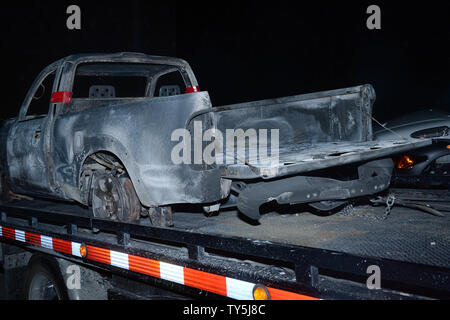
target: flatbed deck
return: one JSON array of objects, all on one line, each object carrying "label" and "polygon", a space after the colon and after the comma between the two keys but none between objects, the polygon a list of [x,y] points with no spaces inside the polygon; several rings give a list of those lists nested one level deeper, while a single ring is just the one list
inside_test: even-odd
[{"label": "flatbed deck", "polygon": [[330,250],[370,257],[376,257],[450,268],[450,212],[446,213],[444,217],[438,217],[416,210],[400,207],[394,207],[386,220],[378,220],[384,213],[384,207],[358,206],[353,209],[353,215],[349,216],[338,213],[328,216],[321,216],[309,212],[295,213],[285,213],[271,212],[263,215],[259,225],[252,225],[241,219],[236,211],[221,212],[218,216],[208,218],[201,214],[176,213],[173,218],[177,227],[202,233],[217,234],[261,240]]},{"label": "flatbed deck", "polygon": [[[342,211],[326,216],[307,211],[304,207],[279,208],[275,211],[268,209],[258,224],[251,222],[234,210],[224,210],[213,216],[207,217],[203,212],[181,207],[174,212],[174,228],[151,227],[147,218],[140,225],[122,224],[116,229],[116,223],[91,218],[89,210],[78,205],[40,200],[23,200],[0,205],[2,213],[2,225],[27,232],[35,232],[68,240],[92,245],[146,257],[254,283],[261,281],[277,288],[318,298],[390,298],[450,297],[450,211],[442,211],[445,217],[437,217],[421,211],[394,206],[387,219],[383,220],[384,208],[365,205],[355,205],[353,210]],[[375,264],[381,266],[383,284],[399,281],[407,286],[393,285],[384,289],[382,293],[366,289],[365,284],[367,266]],[[439,204],[441,208],[448,208],[447,193],[441,193],[436,196],[430,196],[429,201]],[[105,267],[100,262],[85,261],[98,267]],[[36,220],[27,222],[26,218],[28,214]],[[99,228],[100,232],[94,233],[89,228]]]},{"label": "flatbed deck", "polygon": [[[201,212],[189,212],[175,211],[174,216],[175,230],[182,230],[205,234],[217,235],[229,237],[243,237],[254,240],[265,241],[330,250],[371,257],[376,257],[450,268],[450,212],[443,212],[446,217],[437,217],[418,210],[395,206],[386,220],[380,220],[384,213],[384,206],[376,207],[368,205],[355,206],[352,213],[348,215],[338,212],[327,216],[323,216],[306,211],[295,213],[295,208],[282,212],[269,212],[264,214],[257,225],[247,220],[235,210],[225,210],[216,215],[208,217]],[[32,204],[26,200],[14,202],[14,206],[22,207],[37,206],[40,210],[57,211],[88,217],[91,211],[77,205],[55,202],[34,200]]]}]

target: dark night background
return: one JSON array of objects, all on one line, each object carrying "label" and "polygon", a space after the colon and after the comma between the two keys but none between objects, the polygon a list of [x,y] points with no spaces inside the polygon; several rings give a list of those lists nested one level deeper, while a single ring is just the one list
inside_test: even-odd
[{"label": "dark night background", "polygon": [[[450,109],[450,52],[448,48],[450,37],[450,2],[376,1],[275,1],[271,2],[253,1],[213,1],[201,3],[190,1],[89,1],[54,1],[20,2],[20,6],[1,4],[2,67],[2,93],[1,118],[15,116],[30,85],[40,70],[53,61],[73,53],[134,51],[157,55],[177,56],[188,61],[195,72],[201,88],[209,92],[214,106],[332,89],[367,83],[371,83],[378,94],[373,115],[383,121],[406,112],[427,107]],[[80,5],[82,14],[82,30],[72,32],[66,28],[66,8],[72,4]],[[366,9],[372,3],[381,7],[382,30],[368,30],[366,26]]]}]

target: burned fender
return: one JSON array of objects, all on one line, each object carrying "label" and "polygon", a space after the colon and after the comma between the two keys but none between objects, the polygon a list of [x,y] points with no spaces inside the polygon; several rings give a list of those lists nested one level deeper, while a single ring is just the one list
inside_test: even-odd
[{"label": "burned fender", "polygon": [[279,204],[288,204],[311,203],[323,201],[344,200],[352,198],[374,194],[389,188],[393,167],[393,163],[391,159],[383,159],[366,163],[358,167],[358,179],[348,181],[344,181],[321,177],[301,176],[296,176],[288,178],[271,181],[266,181],[248,185],[239,193],[238,203],[237,207],[243,214],[252,219],[259,220],[261,216],[259,210],[261,205],[268,202],[275,201]]}]

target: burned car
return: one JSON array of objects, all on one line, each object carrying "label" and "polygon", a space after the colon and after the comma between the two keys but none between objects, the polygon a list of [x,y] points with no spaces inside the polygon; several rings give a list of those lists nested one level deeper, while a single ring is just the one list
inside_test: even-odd
[{"label": "burned car", "polygon": [[406,187],[439,188],[450,188],[450,112],[437,109],[428,109],[415,112],[389,121],[385,124],[385,128],[381,128],[374,133],[375,139],[379,140],[403,137],[422,140],[429,139],[433,141],[432,145],[417,149],[411,150],[410,152],[397,155],[393,158],[395,165],[395,169],[392,182],[396,185]]},{"label": "burned car", "polygon": [[[74,201],[92,208],[93,217],[124,221],[137,221],[141,215],[149,215],[155,225],[170,225],[170,208],[176,204],[199,204],[209,211],[219,210],[220,205],[236,205],[244,215],[256,220],[260,218],[259,206],[272,200],[282,204],[308,203],[326,211],[346,199],[378,193],[389,188],[392,166],[390,155],[429,145],[430,141],[391,140],[373,141],[371,115],[376,93],[370,85],[212,108],[208,92],[200,90],[192,69],[182,59],[152,56],[137,53],[83,54],[66,57],[45,68],[36,79],[27,94],[17,117],[4,122],[0,130],[1,185],[3,194],[12,193],[52,199]],[[332,168],[341,175],[331,176],[323,175],[323,170]],[[261,157],[261,150],[271,151]]]}]

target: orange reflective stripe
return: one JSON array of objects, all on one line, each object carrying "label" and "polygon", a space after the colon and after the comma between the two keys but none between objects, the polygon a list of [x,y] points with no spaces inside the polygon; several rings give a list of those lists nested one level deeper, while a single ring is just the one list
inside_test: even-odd
[{"label": "orange reflective stripe", "polygon": [[185,285],[199,289],[204,290],[221,295],[225,296],[227,295],[226,284],[226,277],[218,275],[200,271],[188,268],[184,268],[184,279]]},{"label": "orange reflective stripe", "polygon": [[32,244],[32,245],[36,245],[40,246],[41,244],[41,236],[37,234],[26,232],[25,231],[25,236],[26,242]]},{"label": "orange reflective stripe", "polygon": [[111,263],[110,254],[110,250],[87,245],[87,257],[88,259],[102,263],[109,264]]},{"label": "orange reflective stripe", "polygon": [[72,243],[69,241],[53,238],[53,248],[55,251],[64,252],[62,253],[72,254]]},{"label": "orange reflective stripe", "polygon": [[8,238],[15,240],[15,230],[10,228],[4,227],[2,227],[2,236]]},{"label": "orange reflective stripe", "polygon": [[132,255],[129,255],[128,258],[129,266],[129,270],[132,271],[139,273],[148,275],[154,277],[160,278],[160,262],[146,258],[141,257]]},{"label": "orange reflective stripe", "polygon": [[273,288],[267,287],[267,289],[270,295],[270,299],[273,300],[320,300],[317,298],[313,297],[299,294]]}]

